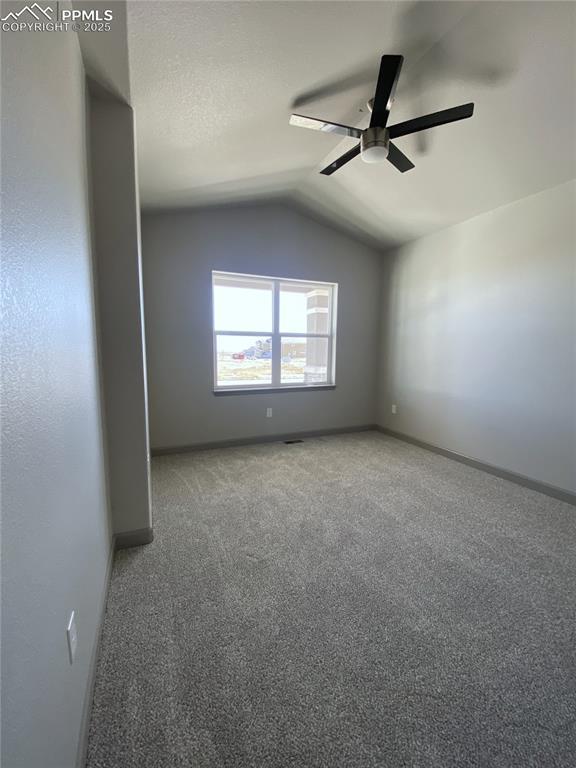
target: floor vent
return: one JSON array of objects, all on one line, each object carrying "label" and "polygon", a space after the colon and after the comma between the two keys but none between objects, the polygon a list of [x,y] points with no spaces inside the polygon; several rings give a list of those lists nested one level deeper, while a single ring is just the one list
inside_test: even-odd
[{"label": "floor vent", "polygon": [[292,439],[294,440],[290,440],[284,441],[284,444],[290,445],[292,444],[301,443],[304,441],[301,439]]}]

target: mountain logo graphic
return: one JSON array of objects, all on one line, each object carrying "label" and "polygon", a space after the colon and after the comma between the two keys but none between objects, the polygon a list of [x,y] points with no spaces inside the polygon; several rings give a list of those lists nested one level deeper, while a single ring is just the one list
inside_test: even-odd
[{"label": "mountain logo graphic", "polygon": [[52,20],[52,8],[48,7],[44,8],[35,2],[31,5],[27,5],[17,12],[10,12],[5,16],[0,19],[1,22],[12,20],[16,21],[21,16],[26,13],[32,15],[37,21]]}]

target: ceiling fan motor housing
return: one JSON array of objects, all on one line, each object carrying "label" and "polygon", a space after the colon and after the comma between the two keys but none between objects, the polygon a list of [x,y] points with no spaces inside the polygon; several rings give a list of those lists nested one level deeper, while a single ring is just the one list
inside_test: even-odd
[{"label": "ceiling fan motor housing", "polygon": [[362,132],[361,139],[361,156],[364,161],[368,163],[375,163],[382,162],[387,159],[389,151],[389,134],[386,128],[374,126],[366,129]]}]

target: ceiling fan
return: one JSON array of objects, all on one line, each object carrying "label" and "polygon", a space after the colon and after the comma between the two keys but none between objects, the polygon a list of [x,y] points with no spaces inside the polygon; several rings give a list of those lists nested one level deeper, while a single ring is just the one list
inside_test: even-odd
[{"label": "ceiling fan", "polygon": [[381,62],[375,96],[368,104],[371,114],[370,126],[363,130],[358,128],[295,114],[290,116],[290,123],[297,126],[360,139],[360,143],[342,155],[319,173],[329,176],[359,154],[366,163],[382,162],[387,159],[402,173],[414,168],[413,164],[390,140],[438,126],[471,117],[474,109],[474,104],[470,103],[426,115],[387,127],[387,123],[403,61],[403,55],[383,55]]}]

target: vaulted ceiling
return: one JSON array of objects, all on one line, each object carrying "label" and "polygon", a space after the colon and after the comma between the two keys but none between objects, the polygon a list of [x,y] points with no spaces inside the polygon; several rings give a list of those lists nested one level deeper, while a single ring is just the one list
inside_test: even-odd
[{"label": "vaulted ceiling", "polygon": [[[225,2],[205,0],[198,2],[128,2],[128,32],[131,94],[136,116],[141,201],[144,208],[185,207],[285,195],[324,215],[370,236],[384,246],[411,239],[576,177],[576,71],[576,5],[570,2]],[[389,164],[367,166],[359,157],[332,176],[320,176],[317,171],[352,145],[355,141],[288,125],[291,111],[363,127],[368,123],[367,101],[373,94],[382,53],[401,53],[405,58],[390,123],[471,101],[476,103],[474,118],[396,141],[417,167],[402,175]]]}]

